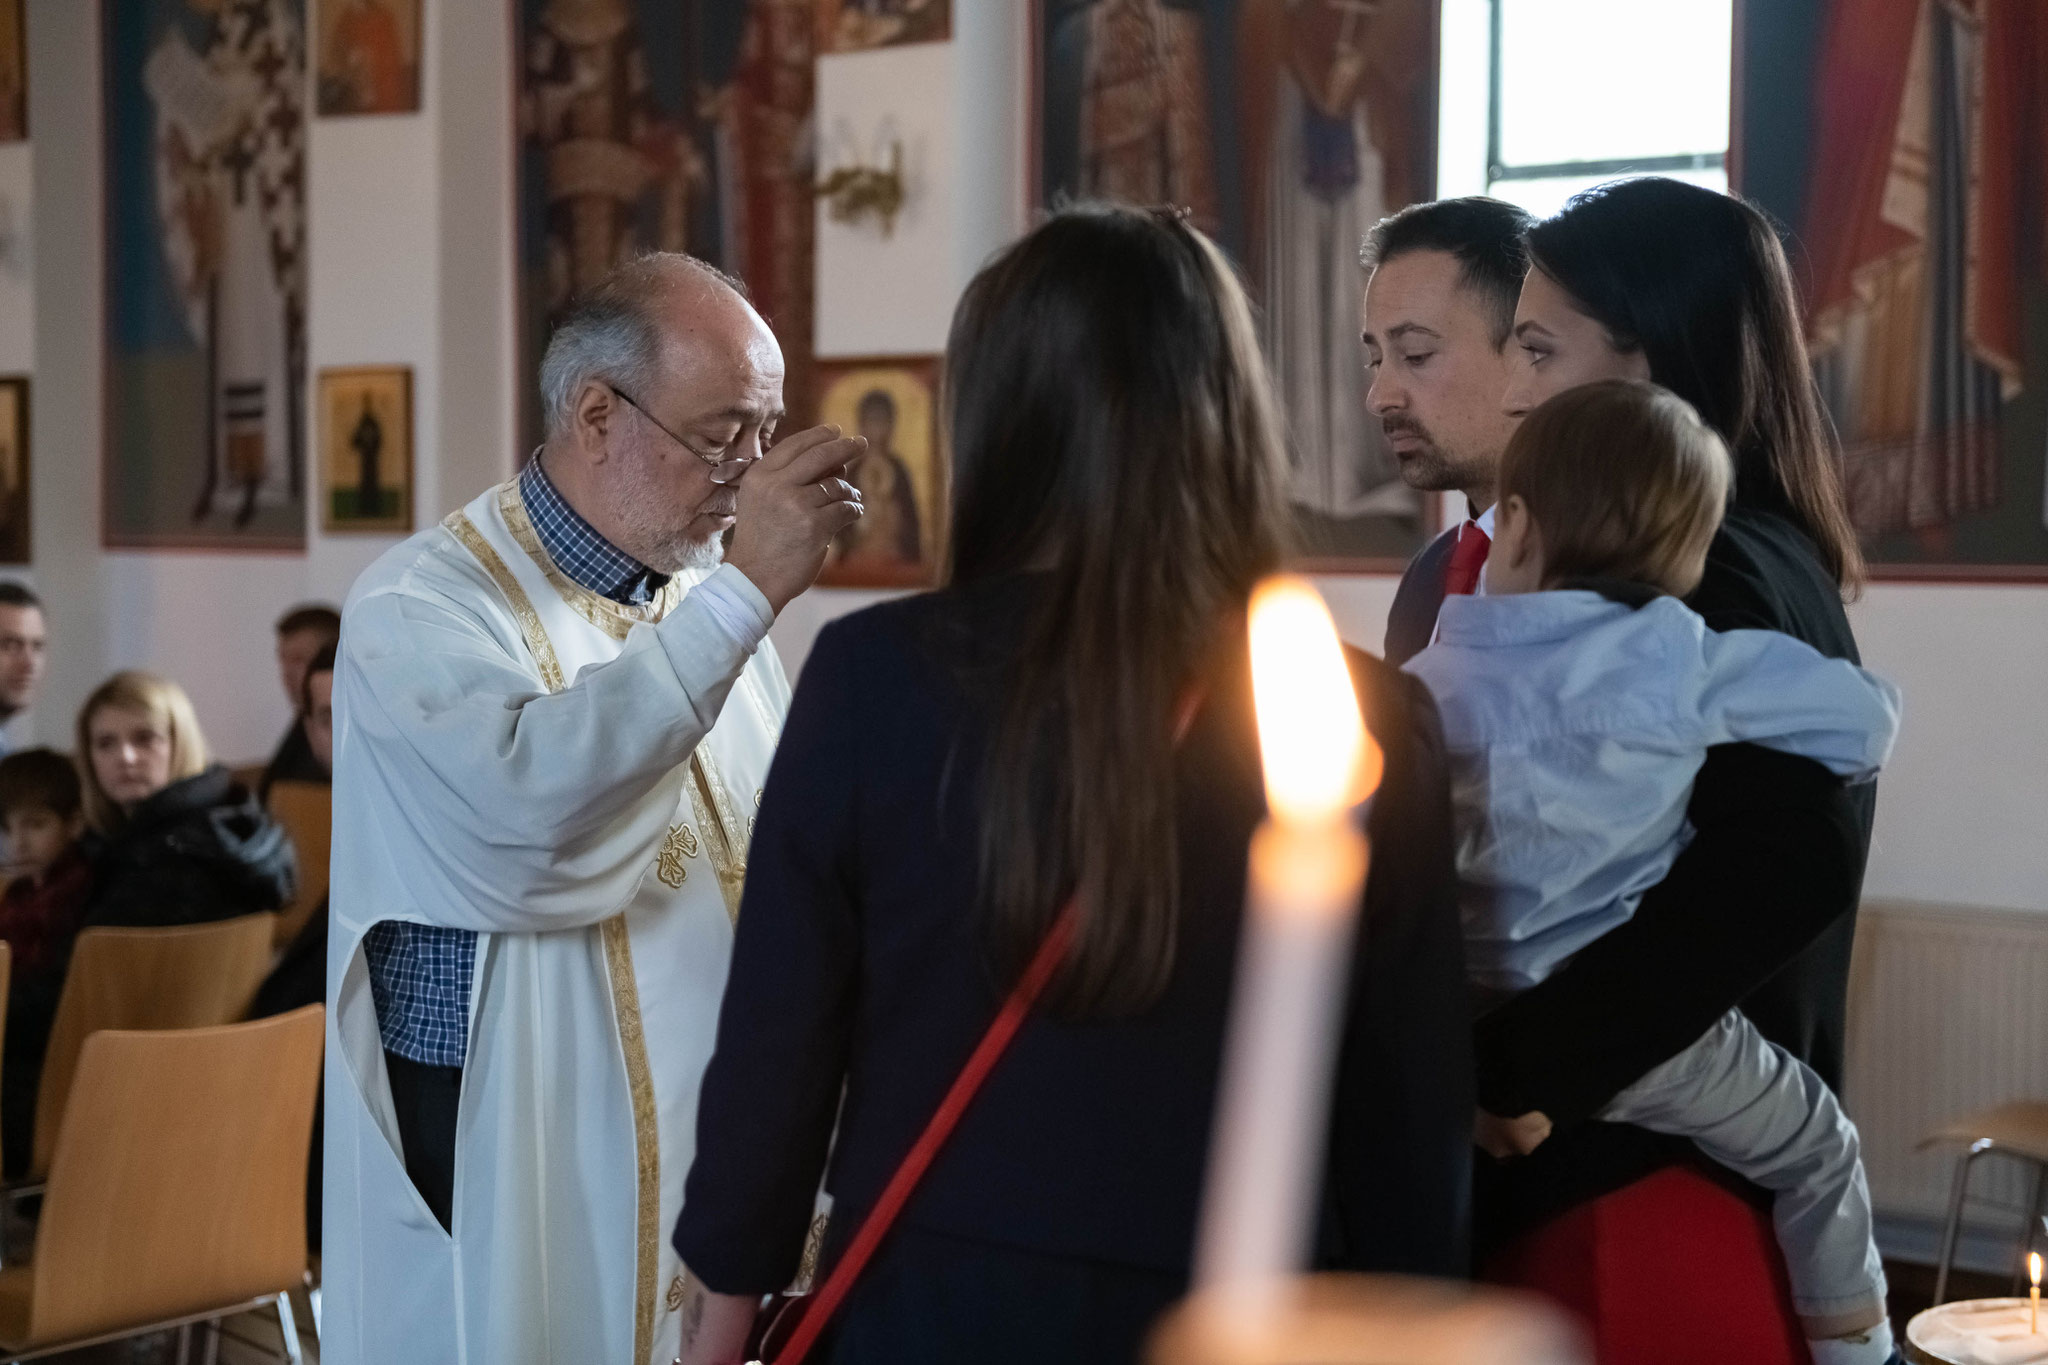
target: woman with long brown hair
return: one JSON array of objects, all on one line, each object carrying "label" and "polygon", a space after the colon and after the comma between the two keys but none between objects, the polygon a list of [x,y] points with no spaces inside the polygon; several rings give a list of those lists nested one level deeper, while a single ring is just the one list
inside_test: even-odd
[{"label": "woman with long brown hair", "polygon": [[[688,1269],[681,1308],[690,1365],[734,1360],[751,1305],[795,1276],[821,1175],[835,1202],[822,1260],[828,1269],[910,1147],[1069,897],[1079,893],[1080,928],[1046,997],[999,1062],[839,1313],[827,1358],[837,1362],[1131,1361],[1149,1321],[1185,1288],[1243,897],[1247,839],[1263,811],[1241,623],[1250,588],[1284,556],[1283,446],[1247,300],[1217,247],[1172,213],[1088,208],[1061,213],[1001,255],[969,285],[947,355],[953,480],[948,588],[853,615],[825,630],[807,663],[760,813],[718,1042],[701,1094],[698,1149],[674,1242]],[[1334,1265],[1452,1274],[1464,1270],[1470,1091],[1444,777],[1435,716],[1413,682],[1360,657],[1355,662],[1365,717],[1386,755],[1324,1195],[1321,1256]]]}]

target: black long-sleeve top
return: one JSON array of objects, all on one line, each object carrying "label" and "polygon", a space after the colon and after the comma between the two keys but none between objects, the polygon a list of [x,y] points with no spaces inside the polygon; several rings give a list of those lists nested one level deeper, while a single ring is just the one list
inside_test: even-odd
[{"label": "black long-sleeve top", "polygon": [[[767,1292],[791,1281],[826,1160],[835,1207],[828,1259],[875,1199],[992,1018],[1009,983],[993,979],[976,909],[984,763],[1004,661],[1014,657],[1038,583],[1017,578],[893,602],[837,622],[820,635],[797,690],[759,816],[717,1043],[701,1092],[697,1151],[674,1241],[687,1266],[717,1292]],[[1245,888],[1247,840],[1264,812],[1247,684],[1236,676],[1216,680],[1176,759],[1181,922],[1175,970],[1162,999],[1132,1019],[1084,1022],[1028,1021],[904,1212],[902,1224],[1063,1256],[1185,1274],[1190,1261]],[[1456,913],[1447,783],[1435,712],[1419,685],[1360,655],[1353,660],[1368,725],[1386,752],[1386,779],[1368,821],[1374,844],[1332,1117],[1320,1255],[1330,1265],[1457,1274],[1467,1266],[1471,1056]]]},{"label": "black long-sleeve top", "polygon": [[[1738,1003],[1764,1034],[1807,1062],[1831,1085],[1839,1087],[1849,960],[1874,808],[1874,786],[1845,787],[1816,762],[1743,743],[1712,749],[1697,779],[1687,814],[1698,833],[1662,883],[1647,893],[1633,919],[1583,949],[1566,968],[1481,1019],[1476,1036],[1480,1104],[1499,1115],[1544,1111],[1559,1129],[1532,1157],[1491,1170],[1482,1187],[1486,1232],[1505,1236],[1689,1154],[1691,1145],[1624,1126],[1585,1121],[1625,1086],[1696,1039],[1712,1022]],[[1838,590],[1805,534],[1777,513],[1737,507],[1711,546],[1705,578],[1688,602],[1714,630],[1769,629],[1792,635],[1827,655],[1860,662]]]}]

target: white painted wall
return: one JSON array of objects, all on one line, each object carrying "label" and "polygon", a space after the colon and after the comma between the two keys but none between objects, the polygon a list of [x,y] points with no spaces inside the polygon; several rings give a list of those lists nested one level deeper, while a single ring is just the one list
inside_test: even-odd
[{"label": "white painted wall", "polygon": [[[305,555],[101,551],[98,545],[102,302],[99,5],[74,0],[28,0],[28,28],[37,252],[31,337],[37,362],[33,417],[36,583],[51,607],[53,642],[49,685],[27,728],[38,741],[62,744],[83,694],[119,667],[154,667],[188,687],[216,753],[236,761],[265,756],[290,716],[275,678],[270,625],[285,608],[304,600],[340,601],[357,574],[398,536],[324,535],[311,505]],[[309,367],[393,362],[413,367],[417,517],[425,525],[511,468],[511,47],[509,9],[501,0],[439,0],[425,7],[423,111],[415,115],[312,120],[308,135]],[[0,312],[0,358],[7,354],[14,317]]]},{"label": "white painted wall", "polygon": [[33,231],[33,147],[29,142],[0,144],[0,375],[32,374],[34,366]]},{"label": "white painted wall", "polygon": [[815,113],[821,176],[846,167],[888,168],[895,154],[904,186],[903,206],[888,230],[872,215],[853,222],[836,221],[824,200],[817,202],[815,349],[819,357],[930,353],[942,349],[957,287],[951,267],[958,227],[955,206],[959,191],[953,106],[955,53],[952,43],[927,43],[819,57]]}]

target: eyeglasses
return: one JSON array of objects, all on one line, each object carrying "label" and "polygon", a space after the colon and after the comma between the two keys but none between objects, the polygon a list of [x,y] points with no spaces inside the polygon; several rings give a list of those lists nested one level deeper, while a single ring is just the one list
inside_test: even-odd
[{"label": "eyeglasses", "polygon": [[688,454],[711,467],[711,483],[722,486],[736,482],[751,465],[759,461],[760,455],[730,457],[719,459],[705,456],[697,451],[651,415],[646,408],[615,384],[607,384],[615,394]]}]

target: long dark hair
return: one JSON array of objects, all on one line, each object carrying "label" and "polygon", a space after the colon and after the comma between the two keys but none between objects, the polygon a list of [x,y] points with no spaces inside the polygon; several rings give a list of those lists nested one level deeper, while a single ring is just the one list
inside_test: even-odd
[{"label": "long dark hair", "polygon": [[1846,595],[1853,595],[1864,577],[1863,560],[1845,502],[1831,434],[1822,412],[1800,326],[1797,299],[1782,247],[1768,217],[1741,199],[1666,178],[1650,177],[1598,186],[1573,198],[1559,214],[1534,226],[1527,235],[1532,265],[1559,283],[1623,350],[1642,352],[1656,382],[1686,399],[1728,444],[1736,463],[1736,503],[1784,514],[1811,537],[1826,568]]},{"label": "long dark hair", "polygon": [[1173,972],[1179,887],[1173,773],[1177,703],[1219,649],[1255,582],[1283,560],[1286,530],[1281,433],[1247,298],[1219,249],[1173,212],[1086,206],[1062,211],[1000,255],[970,283],[955,316],[947,353],[947,403],[954,461],[948,575],[956,584],[1037,569],[1049,580],[1020,652],[1003,674],[982,841],[983,890],[997,963],[1012,969],[1031,955],[1069,892],[1081,893],[1083,926],[1048,1003],[1068,1016],[1134,1012],[1156,998]]}]

